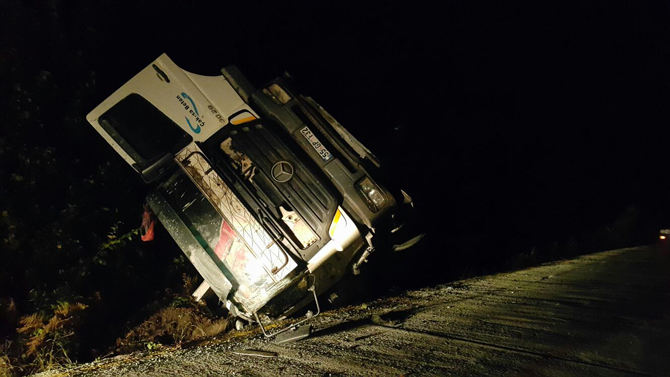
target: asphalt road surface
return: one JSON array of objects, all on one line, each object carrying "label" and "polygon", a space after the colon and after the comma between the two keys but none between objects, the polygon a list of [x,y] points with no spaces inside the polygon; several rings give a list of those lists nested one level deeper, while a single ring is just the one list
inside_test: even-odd
[{"label": "asphalt road surface", "polygon": [[314,326],[312,336],[301,341],[279,344],[247,331],[232,339],[214,341],[186,349],[137,354],[119,357],[81,366],[67,374],[81,375],[204,376],[236,375],[249,376],[335,376],[402,376],[447,375],[466,376],[499,375],[510,376],[670,376],[670,249],[658,247],[642,247],[600,253],[519,271],[488,276],[406,293],[357,306],[327,312],[311,320]]}]

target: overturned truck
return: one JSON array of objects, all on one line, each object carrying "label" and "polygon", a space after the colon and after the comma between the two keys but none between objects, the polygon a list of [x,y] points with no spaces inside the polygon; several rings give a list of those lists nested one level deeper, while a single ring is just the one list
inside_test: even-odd
[{"label": "overturned truck", "polygon": [[273,318],[291,314],[315,300],[318,308],[318,297],[349,273],[358,274],[361,266],[375,249],[405,249],[419,239],[395,240],[413,207],[411,197],[401,190],[393,188],[395,182],[383,182],[379,160],[315,101],[291,90],[289,75],[281,77],[256,90],[235,66],[225,67],[220,76],[202,76],[182,70],[164,54],[145,68],[87,115],[87,120],[153,189],[146,199],[148,205],[204,279],[198,296],[211,289],[232,314],[251,322],[258,321],[261,314]]}]

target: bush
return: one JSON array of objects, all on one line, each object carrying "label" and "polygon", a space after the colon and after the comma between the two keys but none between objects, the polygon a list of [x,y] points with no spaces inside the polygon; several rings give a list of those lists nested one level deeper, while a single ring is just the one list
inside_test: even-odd
[{"label": "bush", "polygon": [[572,258],[581,254],[628,247],[645,241],[639,237],[641,230],[641,210],[637,207],[631,206],[621,211],[618,216],[602,226],[580,235],[573,235],[563,242],[554,242],[550,244],[532,248],[531,252],[518,254],[509,259],[507,263],[508,268],[517,269],[536,265],[542,262],[552,261],[563,258]]}]

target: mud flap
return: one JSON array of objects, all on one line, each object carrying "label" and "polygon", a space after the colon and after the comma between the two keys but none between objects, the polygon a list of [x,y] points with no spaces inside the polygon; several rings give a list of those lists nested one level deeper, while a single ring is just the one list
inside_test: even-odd
[{"label": "mud flap", "polygon": [[405,242],[401,244],[399,244],[393,245],[392,250],[395,251],[401,251],[409,248],[413,246],[421,240],[425,235],[425,233],[416,236]]},{"label": "mud flap", "polygon": [[421,222],[422,218],[416,212],[412,197],[403,190],[400,190],[403,198],[399,213],[394,216],[394,221],[396,221],[396,227],[391,231],[393,244],[392,249],[394,251],[401,251],[410,248],[419,242],[426,234],[420,229],[423,228]]}]

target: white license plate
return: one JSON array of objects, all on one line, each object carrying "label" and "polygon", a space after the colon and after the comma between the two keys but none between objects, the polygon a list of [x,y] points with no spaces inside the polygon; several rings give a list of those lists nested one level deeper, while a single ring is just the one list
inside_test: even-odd
[{"label": "white license plate", "polygon": [[317,152],[325,162],[330,161],[333,157],[333,156],[318,139],[312,132],[308,127],[304,127],[304,128],[300,130],[301,133],[307,140],[311,145]]}]

